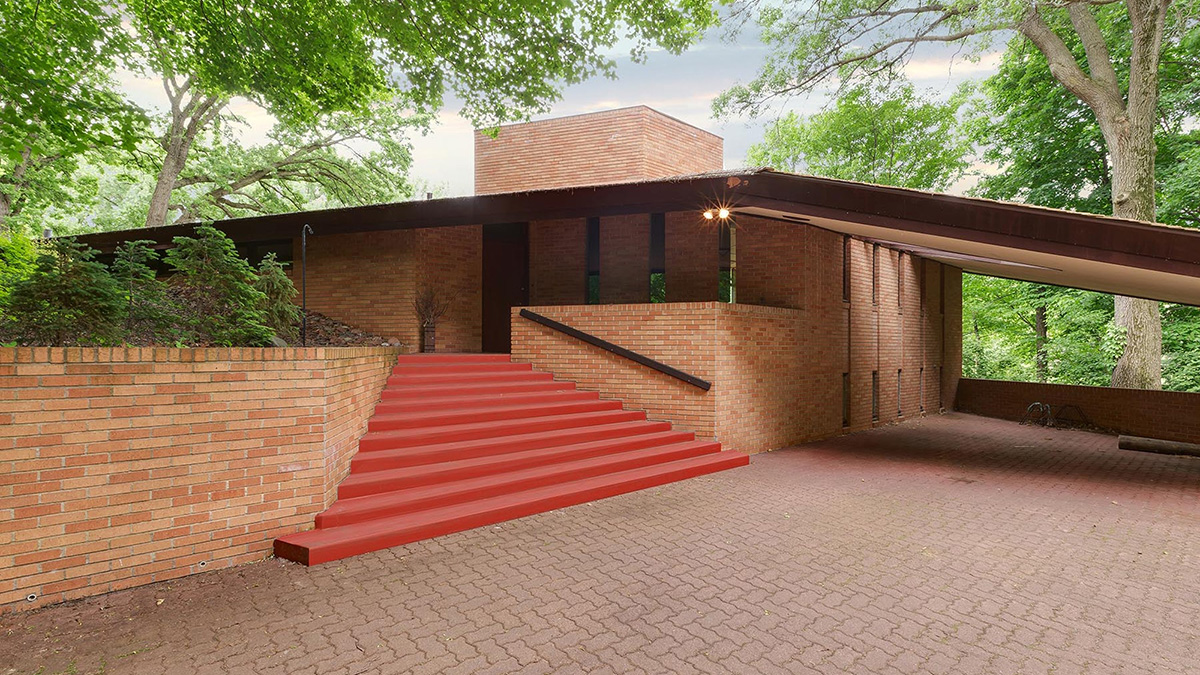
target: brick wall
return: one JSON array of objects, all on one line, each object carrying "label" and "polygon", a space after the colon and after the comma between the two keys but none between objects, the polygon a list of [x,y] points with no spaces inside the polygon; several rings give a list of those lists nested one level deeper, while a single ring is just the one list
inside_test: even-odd
[{"label": "brick wall", "polygon": [[635,181],[722,169],[723,163],[723,143],[721,138],[644,106],[632,107],[500,127],[494,138],[477,131],[475,137],[475,194],[484,194]]},{"label": "brick wall", "polygon": [[665,284],[668,302],[700,302],[717,300],[719,279],[719,229],[693,212],[672,212],[665,214],[664,232],[665,236]]},{"label": "brick wall", "polygon": [[1120,433],[1200,444],[1200,393],[1159,391],[970,379],[964,378],[959,381],[954,408],[963,412],[1020,421],[1030,403],[1038,402],[1059,405],[1076,405],[1096,426]]},{"label": "brick wall", "polygon": [[[514,360],[533,363],[537,367],[554,373],[556,377],[575,381],[584,389],[602,392],[603,396],[624,401],[628,407],[646,411],[651,418],[668,420],[703,437],[713,438],[715,419],[714,397],[693,386],[562,334],[518,316],[518,310],[514,309],[512,322],[512,355]],[[715,303],[664,304],[556,306],[531,307],[533,311],[638,352],[706,380],[715,378]]]},{"label": "brick wall", "polygon": [[0,610],[33,607],[252,561],[269,555],[275,536],[311,527],[314,515],[330,504],[399,350],[382,348],[290,349],[90,349],[0,348]]},{"label": "brick wall", "polygon": [[570,219],[566,220],[534,221],[529,224],[530,268],[530,303],[538,305],[549,304],[582,304],[586,302],[586,219]]},{"label": "brick wall", "polygon": [[808,262],[806,251],[806,235],[816,228],[749,216],[738,216],[735,228],[736,282],[736,300],[740,303],[797,308],[803,308],[805,299],[805,267]]},{"label": "brick wall", "polygon": [[649,277],[650,261],[649,214],[636,214],[635,215],[606,217],[600,219],[600,283],[599,296],[601,304],[644,303],[649,302]]},{"label": "brick wall", "polygon": [[[419,283],[430,282],[454,298],[449,311],[439,322],[437,336],[439,351],[464,352],[480,351],[481,345],[482,230],[479,225],[453,227],[314,236],[308,238],[307,302],[309,308],[362,330],[400,341],[410,353],[419,349],[419,330],[412,303]],[[295,260],[300,261],[299,240],[295,241]],[[298,275],[298,261],[291,274]]]},{"label": "brick wall", "polygon": [[[781,287],[774,299],[803,300],[803,309],[709,302],[653,304],[533,307],[534,311],[712,382],[714,388],[706,392],[513,315],[513,356],[643,411],[739,450],[757,452],[912,418],[941,408],[938,402],[953,400],[941,390],[958,382],[957,353],[942,346],[956,339],[961,309],[958,271],[887,248],[851,238],[848,248],[840,235],[815,228],[788,225],[764,235],[751,258],[755,277],[765,293]],[[850,252],[850,302],[842,301],[843,250]],[[844,372],[850,377],[849,426],[843,426],[842,386]],[[878,418],[873,420],[872,373],[878,374]]]}]

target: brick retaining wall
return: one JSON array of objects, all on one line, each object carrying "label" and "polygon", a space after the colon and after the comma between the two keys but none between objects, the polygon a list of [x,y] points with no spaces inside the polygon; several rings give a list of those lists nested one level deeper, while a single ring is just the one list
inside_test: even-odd
[{"label": "brick retaining wall", "polygon": [[1078,406],[1094,425],[1114,432],[1200,444],[1200,393],[1158,391],[973,379],[964,378],[959,382],[955,408],[962,412],[1019,421],[1031,403],[1040,402],[1056,406],[1069,404]]},{"label": "brick retaining wall", "polygon": [[383,348],[237,349],[88,349],[0,348],[0,610],[33,607],[252,561],[267,556],[276,535],[311,527],[314,514],[330,504],[399,350]]}]

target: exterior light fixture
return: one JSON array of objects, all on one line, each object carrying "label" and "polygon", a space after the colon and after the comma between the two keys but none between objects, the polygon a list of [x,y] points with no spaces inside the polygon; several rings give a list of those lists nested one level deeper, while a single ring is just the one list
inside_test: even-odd
[{"label": "exterior light fixture", "polygon": [[728,219],[730,215],[729,209],[722,207],[718,213],[718,217],[722,220]]},{"label": "exterior light fixture", "polygon": [[710,209],[704,211],[702,215],[707,220],[714,220],[714,212]]}]

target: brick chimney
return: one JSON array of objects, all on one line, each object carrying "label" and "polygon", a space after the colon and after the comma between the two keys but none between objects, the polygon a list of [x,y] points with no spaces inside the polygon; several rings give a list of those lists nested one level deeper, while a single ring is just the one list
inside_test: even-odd
[{"label": "brick chimney", "polygon": [[494,139],[476,130],[474,141],[476,194],[485,194],[647,180],[677,175],[719,170],[723,168],[723,138],[644,106],[631,107],[525,123],[502,126]]}]

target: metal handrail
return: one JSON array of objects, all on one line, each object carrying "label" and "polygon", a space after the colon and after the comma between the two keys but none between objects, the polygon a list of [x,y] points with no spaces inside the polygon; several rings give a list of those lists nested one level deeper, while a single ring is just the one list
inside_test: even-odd
[{"label": "metal handrail", "polygon": [[706,391],[711,389],[712,383],[680,370],[572,327],[526,309],[521,309],[519,313],[521,317],[552,329],[574,338],[635,362]]}]

